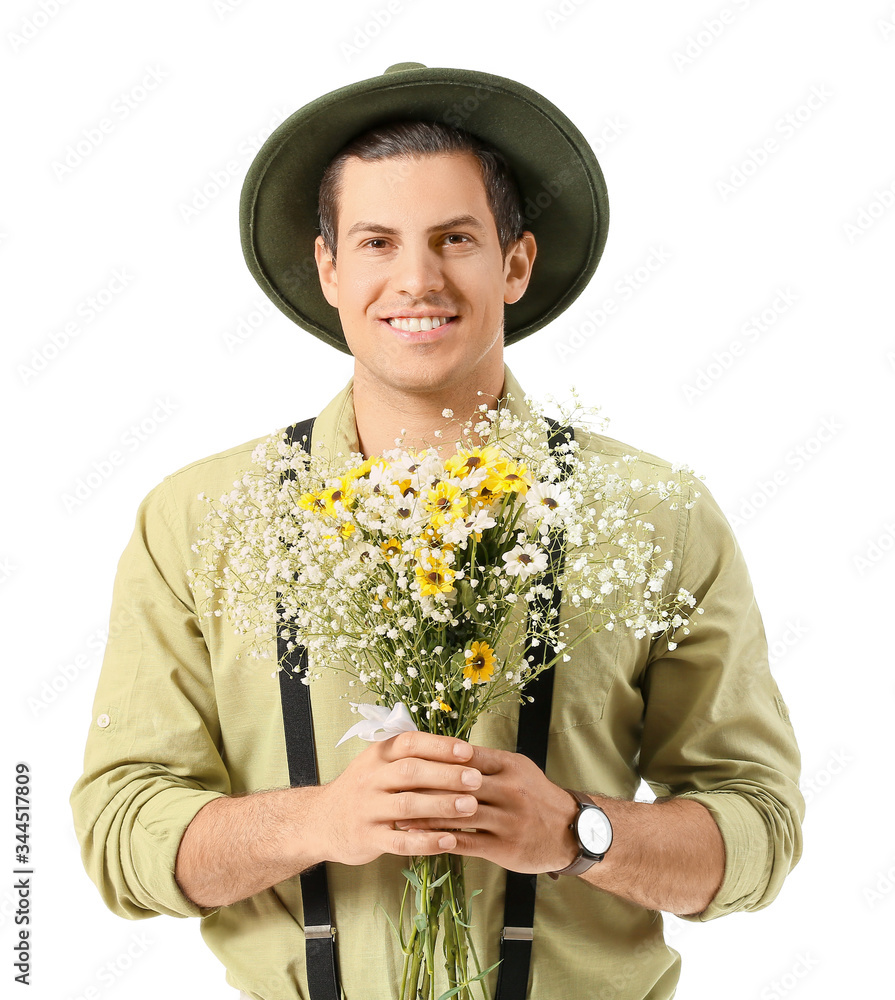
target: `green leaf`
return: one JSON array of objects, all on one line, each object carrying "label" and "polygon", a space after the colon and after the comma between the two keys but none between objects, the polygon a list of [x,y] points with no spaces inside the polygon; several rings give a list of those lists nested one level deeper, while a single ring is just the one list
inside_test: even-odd
[{"label": "green leaf", "polygon": [[467,981],[445,992],[438,997],[438,1000],[447,1000],[458,993],[472,983],[481,980],[499,965],[499,961]]},{"label": "green leaf", "polygon": [[400,948],[403,953],[407,953],[407,947],[404,941],[403,936],[395,924],[385,908],[381,903],[377,903],[376,906],[381,909],[391,928],[396,938]]},{"label": "green leaf", "polygon": [[422,891],[422,885],[418,876],[410,869],[403,869],[402,872],[407,880],[418,890]]},{"label": "green leaf", "polygon": [[420,933],[424,933],[427,929],[428,925],[428,919],[426,913],[417,913],[414,918],[414,923],[417,929]]}]

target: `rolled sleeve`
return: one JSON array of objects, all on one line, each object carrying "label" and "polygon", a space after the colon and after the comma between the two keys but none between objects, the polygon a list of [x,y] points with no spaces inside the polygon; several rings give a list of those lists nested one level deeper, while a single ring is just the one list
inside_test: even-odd
[{"label": "rolled sleeve", "polygon": [[769,670],[766,639],[745,562],[731,528],[710,493],[700,484],[700,495],[691,510],[681,512],[675,585],[691,591],[704,613],[694,616],[691,631],[672,650],[665,638],[655,643],[641,682],[645,704],[640,771],[657,796],[693,798],[707,808],[717,823],[725,846],[725,872],[721,886],[707,909],[684,919],[703,921],[740,910],[757,910],[769,904],[777,895],[785,877],[801,856],[804,801],[798,787],[800,756],[785,704]]},{"label": "rolled sleeve", "polygon": [[182,893],[175,877],[176,857],[182,835],[197,812],[210,800],[230,792],[229,779],[218,748],[220,736],[208,650],[192,600],[183,558],[185,540],[176,536],[165,482],[151,492],[140,506],[134,533],[120,560],[114,590],[109,633],[86,746],[84,772],[72,791],[71,804],[85,868],[111,910],[132,919],[156,915],[203,916],[214,911],[196,906]]}]

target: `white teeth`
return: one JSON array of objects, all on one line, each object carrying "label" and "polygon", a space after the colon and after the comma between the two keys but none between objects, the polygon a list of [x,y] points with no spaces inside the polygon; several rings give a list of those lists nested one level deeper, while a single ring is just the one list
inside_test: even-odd
[{"label": "white teeth", "polygon": [[390,325],[405,332],[426,332],[439,327],[450,321],[450,317],[398,317],[387,320]]}]

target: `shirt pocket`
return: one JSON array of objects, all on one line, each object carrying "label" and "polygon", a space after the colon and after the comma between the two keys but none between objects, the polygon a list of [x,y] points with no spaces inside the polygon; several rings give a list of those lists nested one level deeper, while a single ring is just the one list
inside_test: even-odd
[{"label": "shirt pocket", "polygon": [[[605,629],[580,641],[570,652],[568,662],[559,661],[552,669],[554,673],[553,700],[549,733],[553,734],[596,723],[602,718],[608,695],[616,676],[620,636],[620,631]],[[491,713],[514,725],[518,717],[518,703],[513,701],[496,706]],[[566,640],[571,645],[574,640],[567,635]]]}]

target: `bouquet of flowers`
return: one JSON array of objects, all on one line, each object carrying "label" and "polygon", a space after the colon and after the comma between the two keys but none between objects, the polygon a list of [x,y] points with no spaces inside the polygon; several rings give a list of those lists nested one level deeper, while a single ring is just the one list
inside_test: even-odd
[{"label": "bouquet of flowers", "polygon": [[[327,669],[345,669],[361,694],[353,707],[367,719],[347,733],[378,739],[409,728],[466,739],[479,716],[501,701],[524,698],[525,687],[542,671],[570,658],[575,644],[599,630],[627,626],[639,637],[686,630],[695,599],[687,591],[663,592],[671,565],[654,539],[648,512],[659,503],[682,504],[687,493],[682,469],[669,481],[646,483],[630,476],[631,455],[620,461],[584,455],[569,434],[558,447],[548,448],[550,428],[531,399],[531,420],[482,404],[474,420],[459,426],[455,446],[412,453],[401,447],[365,460],[361,454],[338,460],[273,435],[255,450],[252,467],[229,493],[212,503],[203,537],[194,545],[205,567],[193,574],[193,586],[207,602],[207,615],[228,614],[238,632],[251,636],[253,655],[270,656],[271,636],[278,634],[308,649],[308,684]],[[405,957],[400,997],[435,998],[436,942],[440,936],[449,989],[439,997],[471,998],[472,983],[487,997],[484,978],[470,933],[470,913],[461,857],[444,855],[411,859],[399,912],[387,916]],[[562,613],[552,606],[545,576],[550,570],[565,599]],[[531,645],[546,644],[548,653],[536,663],[523,655],[525,631]],[[563,414],[565,423],[581,423],[585,411],[577,406]]]}]

